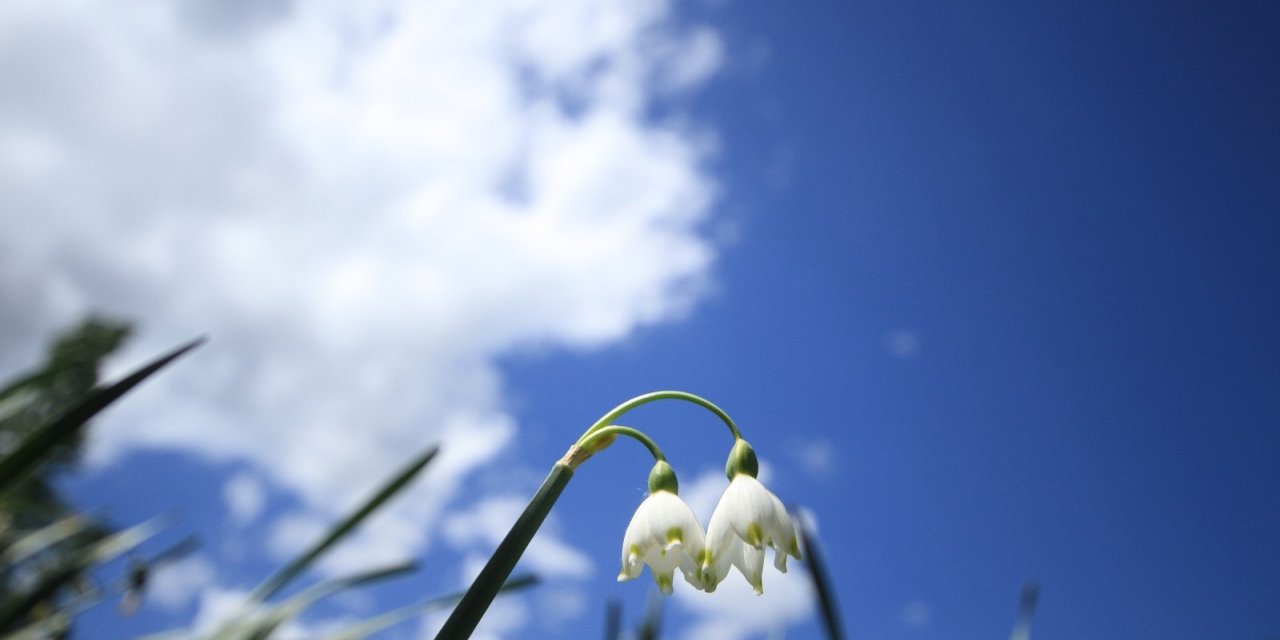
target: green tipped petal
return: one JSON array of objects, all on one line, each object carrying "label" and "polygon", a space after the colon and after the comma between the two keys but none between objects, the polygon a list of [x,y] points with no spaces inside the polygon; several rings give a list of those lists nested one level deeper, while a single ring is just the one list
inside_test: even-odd
[{"label": "green tipped petal", "polygon": [[[648,565],[664,594],[672,593],[673,571],[679,567],[685,580],[700,590],[703,584],[696,560],[705,554],[704,533],[691,509],[673,492],[659,489],[646,497],[637,510],[624,535],[624,573],[630,578],[639,574],[643,565]],[[656,470],[663,465],[655,465]],[[662,477],[660,470],[656,475]]]},{"label": "green tipped petal", "polygon": [[[734,476],[716,508],[706,530],[707,552],[703,557],[704,590],[712,591],[719,582],[725,579],[731,567],[736,567],[757,593],[762,593],[762,573],[766,545],[774,550],[774,565],[781,572],[786,572],[786,560],[788,555],[798,556],[799,550],[794,526],[782,503],[753,477],[745,473],[739,473]],[[744,443],[743,449],[735,448],[738,461],[744,460],[749,449]]]}]

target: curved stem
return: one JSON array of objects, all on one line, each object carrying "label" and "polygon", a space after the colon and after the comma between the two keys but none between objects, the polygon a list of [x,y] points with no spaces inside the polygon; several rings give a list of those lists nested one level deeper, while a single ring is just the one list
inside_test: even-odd
[{"label": "curved stem", "polygon": [[647,393],[631,399],[619,405],[599,419],[590,427],[586,431],[578,441],[579,446],[583,444],[587,438],[596,432],[609,426],[616,420],[631,410],[648,403],[659,400],[668,399],[683,400],[700,406],[709,410],[722,420],[729,429],[736,440],[741,439],[741,435],[736,425],[727,413],[713,403],[699,396],[687,392],[670,390]]},{"label": "curved stem", "polygon": [[611,435],[625,435],[635,439],[643,444],[650,452],[657,461],[665,461],[666,457],[654,440],[639,430],[629,427],[618,425],[610,425],[583,436],[577,445],[589,449],[594,449],[594,444],[600,440]]}]

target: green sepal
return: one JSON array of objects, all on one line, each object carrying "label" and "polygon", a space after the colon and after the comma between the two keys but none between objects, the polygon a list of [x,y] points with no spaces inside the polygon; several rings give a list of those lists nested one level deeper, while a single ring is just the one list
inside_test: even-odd
[{"label": "green sepal", "polygon": [[650,495],[654,494],[660,491],[667,491],[673,494],[678,494],[678,481],[673,468],[664,460],[659,460],[654,465],[649,475],[648,485]]},{"label": "green sepal", "polygon": [[759,465],[757,457],[752,447],[744,439],[738,438],[735,443],[729,455],[725,468],[726,476],[732,481],[736,475],[743,474],[754,478],[758,476]]}]

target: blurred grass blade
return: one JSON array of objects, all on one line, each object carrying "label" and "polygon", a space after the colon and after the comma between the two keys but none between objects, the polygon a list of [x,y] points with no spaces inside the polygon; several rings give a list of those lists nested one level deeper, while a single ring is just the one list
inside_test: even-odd
[{"label": "blurred grass blade", "polygon": [[39,577],[27,592],[7,596],[0,605],[0,629],[11,627],[38,604],[54,597],[58,591],[97,566],[113,559],[135,547],[159,531],[164,525],[159,521],[154,519],[108,536],[90,545],[61,565]]},{"label": "blurred grass blade", "polygon": [[305,570],[324,553],[349,534],[366,518],[383,504],[406,486],[413,478],[423,470],[438,453],[439,447],[433,446],[415,459],[376,492],[365,502],[346,518],[333,527],[316,544],[279,570],[256,588],[250,597],[251,601],[263,602],[274,595]]},{"label": "blurred grass blade", "polygon": [[[401,576],[417,569],[416,563],[408,562],[389,567],[372,570],[314,585],[280,604],[267,608],[258,615],[241,615],[230,621],[211,637],[215,640],[265,640],[281,625],[299,616],[310,607],[320,600],[341,591]],[[249,606],[254,606],[257,602],[250,600]]]},{"label": "blurred grass blade", "polygon": [[1038,582],[1029,580],[1023,584],[1020,596],[1018,611],[1013,631],[1010,636],[1011,640],[1030,640],[1030,623],[1034,615],[1038,600],[1040,588]]},{"label": "blurred grass blade", "polygon": [[91,524],[86,518],[76,514],[58,520],[46,526],[27,533],[18,538],[0,554],[0,566],[9,569],[31,557],[62,542],[89,528]]},{"label": "blurred grass blade", "polygon": [[134,640],[192,640],[192,635],[190,631],[186,629],[175,629],[167,631],[159,632],[135,637]]},{"label": "blurred grass blade", "polygon": [[198,539],[194,536],[187,536],[180,541],[149,559],[141,560],[131,560],[130,565],[124,574],[113,579],[100,590],[82,594],[64,602],[60,608],[61,612],[74,616],[90,608],[102,599],[120,593],[125,594],[125,602],[122,602],[122,614],[131,615],[134,611],[125,603],[130,603],[130,598],[134,598],[133,606],[140,605],[146,583],[157,568],[180,559],[198,548]]},{"label": "blurred grass blade", "polygon": [[639,640],[658,640],[661,634],[662,612],[663,602],[664,596],[651,592],[648,600],[646,604],[646,614],[644,619],[637,630],[635,637]]},{"label": "blurred grass blade", "polygon": [[[447,606],[461,599],[463,590],[448,595],[436,597],[393,610],[345,628],[323,638],[323,640],[360,640],[380,631],[433,609]],[[507,581],[499,592],[504,593],[522,590],[537,584],[539,580],[535,575],[522,575]]]},{"label": "blurred grass blade", "polygon": [[70,368],[70,363],[55,367],[51,367],[22,376],[0,389],[0,404],[31,387],[39,387],[54,379]]},{"label": "blurred grass blade", "polygon": [[146,564],[154,568],[180,560],[194,552],[200,545],[199,538],[194,535],[188,535],[173,545],[159,552],[146,561]]},{"label": "blurred grass blade", "polygon": [[24,474],[42,462],[55,447],[75,434],[91,418],[148,377],[205,341],[203,336],[180,347],[137,370],[122,380],[108,387],[94,389],[75,405],[49,423],[34,431],[22,440],[15,450],[0,460],[0,493],[4,492]]},{"label": "blurred grass blade", "polygon": [[815,536],[808,525],[807,518],[797,509],[793,507],[791,511],[796,515],[795,522],[801,538],[804,560],[809,568],[809,572],[820,607],[824,625],[830,640],[843,640],[844,636],[843,628],[840,621],[838,601],[830,582],[829,575]]},{"label": "blurred grass blade", "polygon": [[604,636],[605,640],[621,640],[621,634],[622,603],[618,598],[614,597],[609,600],[606,607],[605,626]]},{"label": "blurred grass blade", "polygon": [[57,612],[45,618],[36,621],[16,631],[4,636],[2,640],[46,640],[67,637],[63,634],[69,633],[71,626],[71,621],[69,616],[61,612]]},{"label": "blurred grass blade", "polygon": [[157,569],[180,560],[196,550],[199,546],[198,538],[193,535],[188,535],[177,543],[146,559],[136,559],[132,560],[125,574],[112,583],[111,588],[123,594],[120,606],[120,612],[127,616],[136,612],[153,581],[152,577]]}]

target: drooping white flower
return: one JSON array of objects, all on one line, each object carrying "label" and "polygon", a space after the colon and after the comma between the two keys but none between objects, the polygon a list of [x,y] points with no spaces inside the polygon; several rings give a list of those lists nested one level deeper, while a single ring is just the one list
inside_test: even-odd
[{"label": "drooping white flower", "polygon": [[775,553],[775,567],[785,574],[787,555],[800,558],[797,534],[791,519],[781,501],[755,478],[754,454],[747,447],[750,465],[736,464],[732,453],[729,468],[731,481],[712,515],[706,533],[707,550],[702,560],[702,578],[705,591],[713,592],[719,583],[725,579],[731,566],[736,566],[758,594],[763,592],[762,578],[765,545],[772,547]]},{"label": "drooping white flower", "polygon": [[669,594],[673,592],[673,572],[679,567],[686,580],[697,589],[705,588],[698,560],[704,555],[705,543],[704,532],[691,509],[676,493],[675,477],[666,462],[658,462],[650,476],[650,495],[641,503],[626,530],[623,542],[619,581],[633,579],[641,573],[644,564],[648,564],[662,593]]}]

